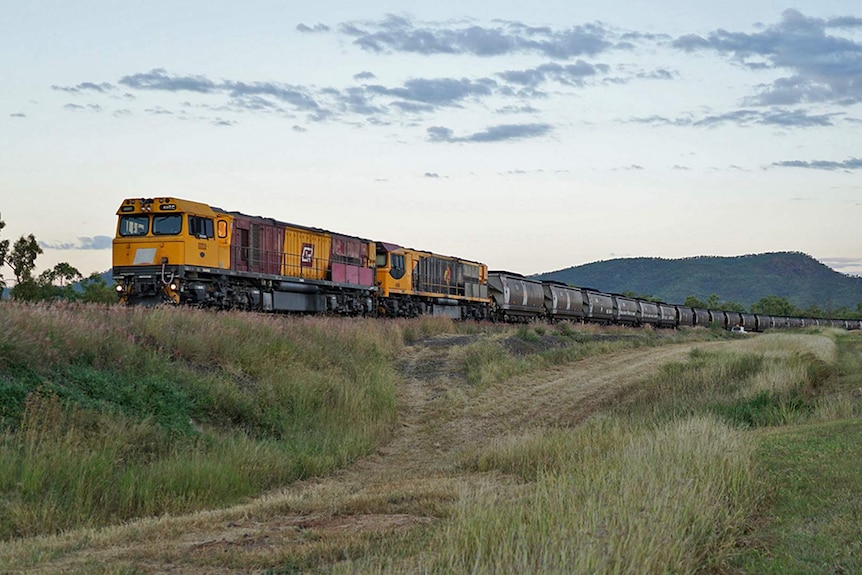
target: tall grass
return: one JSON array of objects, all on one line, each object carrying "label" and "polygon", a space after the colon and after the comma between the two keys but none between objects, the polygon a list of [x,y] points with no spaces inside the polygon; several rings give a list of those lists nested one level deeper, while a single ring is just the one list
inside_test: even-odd
[{"label": "tall grass", "polygon": [[799,422],[811,416],[816,404],[816,387],[832,375],[835,367],[809,352],[784,354],[748,353],[733,351],[710,352],[693,349],[687,361],[667,364],[640,385],[626,390],[612,400],[612,413],[643,419],[667,420],[696,415],[715,414],[729,423],[750,427],[759,427]]},{"label": "tall grass", "polygon": [[0,538],[47,533],[78,525],[96,525],[136,517],[221,505],[297,479],[331,471],[366,453],[387,436],[395,415],[393,358],[412,334],[437,333],[444,325],[263,316],[178,309],[130,309],[93,306],[31,306],[8,303],[0,306],[0,438]]},{"label": "tall grass", "polygon": [[587,325],[562,322],[551,326],[539,323],[519,326],[478,340],[457,350],[453,355],[453,359],[468,383],[478,388],[522,374],[549,367],[566,364],[588,357],[609,353],[686,341],[699,340],[709,335],[706,331],[679,331],[644,329],[635,329],[627,327]]},{"label": "tall grass", "polygon": [[439,540],[430,568],[441,573],[679,573],[702,569],[706,561],[719,561],[732,545],[753,496],[751,476],[751,451],[739,432],[710,417],[697,417],[654,427],[633,427],[618,419],[597,420],[580,429],[529,435],[509,440],[471,458],[470,464],[477,470],[513,473],[530,483],[519,495],[477,492],[465,497],[453,520]]}]

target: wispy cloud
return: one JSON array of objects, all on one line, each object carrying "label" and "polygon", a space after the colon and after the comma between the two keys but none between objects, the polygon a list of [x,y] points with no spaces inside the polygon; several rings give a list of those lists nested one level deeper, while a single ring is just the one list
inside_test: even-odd
[{"label": "wispy cloud", "polygon": [[812,114],[802,109],[773,108],[766,110],[745,108],[718,114],[709,114],[699,118],[689,117],[670,118],[656,115],[644,117],[631,118],[629,122],[661,126],[689,126],[710,128],[730,124],[734,124],[738,126],[765,125],[771,126],[804,128],[811,127],[826,127],[834,125],[833,119],[842,115],[841,113]]},{"label": "wispy cloud", "polygon": [[604,64],[592,64],[579,59],[575,63],[564,66],[553,62],[545,64],[532,68],[521,70],[511,70],[498,73],[499,77],[510,83],[534,87],[549,80],[553,80],[562,84],[577,85],[582,85],[585,79],[594,76],[600,72],[607,72],[610,67]]},{"label": "wispy cloud", "polygon": [[581,25],[557,30],[547,27],[535,27],[516,22],[500,22],[494,26],[483,26],[470,23],[455,24],[447,23],[417,23],[407,16],[389,15],[380,21],[343,22],[338,28],[341,33],[354,38],[354,44],[365,50],[373,52],[404,52],[424,54],[460,54],[487,57],[523,53],[538,53],[556,59],[565,59],[585,55],[594,55],[613,48],[629,49],[630,43],[618,41],[614,33],[599,23]]},{"label": "wispy cloud", "polygon": [[98,235],[90,237],[79,237],[76,242],[54,242],[52,243],[40,241],[38,243],[43,249],[60,250],[104,250],[112,248],[112,239],[110,236]]},{"label": "wispy cloud", "polygon": [[296,30],[302,33],[324,33],[330,31],[330,27],[322,23],[318,23],[312,26],[309,26],[303,23],[301,23],[296,26]]},{"label": "wispy cloud", "polygon": [[535,123],[533,124],[508,124],[492,126],[482,131],[464,136],[455,136],[454,131],[446,127],[436,126],[427,129],[428,139],[433,142],[459,143],[463,142],[474,143],[483,143],[532,138],[544,136],[552,131],[552,127],[548,124]]},{"label": "wispy cloud", "polygon": [[86,92],[107,93],[116,90],[116,87],[107,82],[99,83],[83,82],[73,86],[63,86],[53,85],[51,86],[52,90],[61,91],[69,93],[81,93]]},{"label": "wispy cloud", "polygon": [[862,169],[862,158],[857,158],[853,157],[842,161],[816,160],[812,161],[792,160],[775,162],[771,165],[779,167],[787,167],[802,168],[822,170],[853,170]]}]

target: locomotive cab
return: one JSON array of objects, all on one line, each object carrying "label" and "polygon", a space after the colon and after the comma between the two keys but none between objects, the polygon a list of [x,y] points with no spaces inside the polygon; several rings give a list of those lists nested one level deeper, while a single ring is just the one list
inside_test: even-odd
[{"label": "locomotive cab", "polygon": [[116,235],[113,241],[113,274],[121,301],[141,303],[180,303],[183,283],[194,277],[197,271],[229,267],[229,220],[205,204],[169,198],[126,199],[117,211],[118,221]]}]

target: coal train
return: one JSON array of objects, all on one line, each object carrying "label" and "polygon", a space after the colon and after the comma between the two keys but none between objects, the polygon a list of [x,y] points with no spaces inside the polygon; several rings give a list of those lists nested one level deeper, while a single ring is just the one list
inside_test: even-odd
[{"label": "coal train", "polygon": [[169,197],[124,199],[117,212],[118,220],[113,246],[113,277],[121,302],[131,305],[181,304],[205,307],[259,311],[414,317],[427,314],[464,320],[529,321],[534,319],[565,320],[663,328],[713,325],[729,329],[739,326],[748,331],[782,328],[822,326],[862,329],[862,321],[775,316],[696,308],[641,299],[532,278],[505,271],[489,271],[486,264],[311,227],[221,209],[199,202]]}]

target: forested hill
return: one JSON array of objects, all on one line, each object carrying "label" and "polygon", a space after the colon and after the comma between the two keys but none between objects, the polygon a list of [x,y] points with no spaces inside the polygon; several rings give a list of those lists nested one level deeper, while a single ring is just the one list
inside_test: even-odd
[{"label": "forested hill", "polygon": [[722,301],[732,301],[748,306],[766,296],[784,297],[799,308],[817,307],[824,310],[834,309],[844,306],[854,310],[862,300],[862,278],[848,276],[835,271],[806,254],[795,252],[780,252],[732,257],[718,257],[704,256],[680,259],[640,258],[615,259],[587,264],[537,275],[541,279],[548,279],[614,293],[632,292],[642,296],[650,295],[670,303],[682,303],[689,295],[704,300],[712,294],[718,295]]}]

